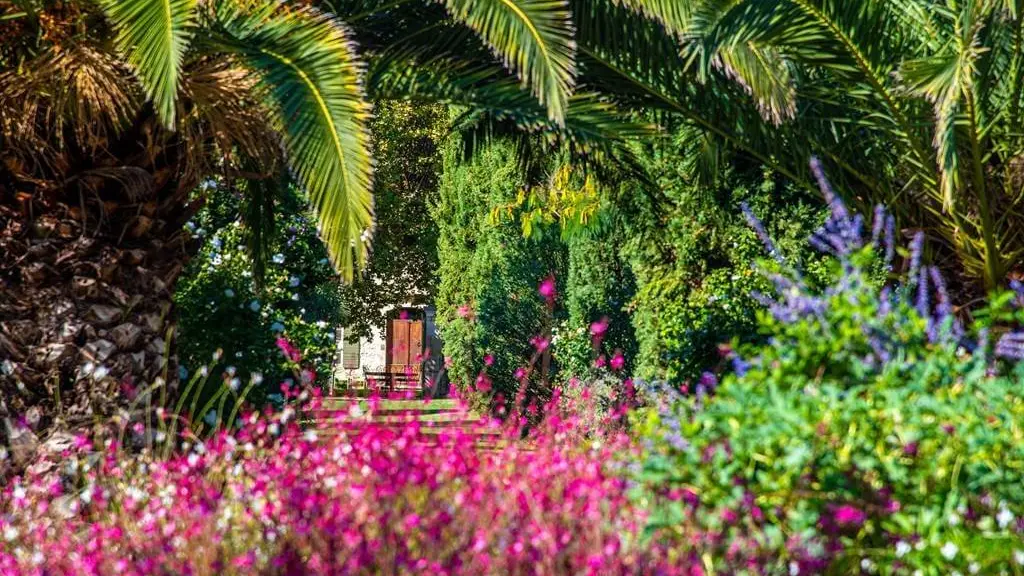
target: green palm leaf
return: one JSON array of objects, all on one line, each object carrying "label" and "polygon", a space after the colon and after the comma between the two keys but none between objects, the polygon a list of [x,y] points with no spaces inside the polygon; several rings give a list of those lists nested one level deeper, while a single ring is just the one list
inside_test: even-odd
[{"label": "green palm leaf", "polygon": [[280,7],[276,3],[261,2],[243,7],[230,3],[219,3],[214,10],[216,40],[242,57],[245,63],[260,73],[269,105],[278,113],[277,128],[281,134],[288,162],[295,178],[307,194],[317,217],[319,230],[334,265],[347,281],[352,280],[354,268],[365,266],[369,251],[369,235],[373,228],[372,164],[368,126],[370,107],[365,100],[361,82],[362,70],[346,31],[336,20],[309,7]]},{"label": "green palm leaf", "polygon": [[564,123],[569,97],[574,87],[576,74],[574,30],[567,4],[564,0],[444,0],[445,5],[453,17],[470,27],[493,49],[509,68],[518,73],[547,111],[549,119],[559,124]]},{"label": "green palm leaf", "polygon": [[192,38],[196,7],[196,0],[100,0],[101,5],[117,31],[116,45],[126,55],[129,63],[142,83],[148,97],[152,100],[157,113],[166,126],[172,127],[175,119],[175,102],[184,55]]}]

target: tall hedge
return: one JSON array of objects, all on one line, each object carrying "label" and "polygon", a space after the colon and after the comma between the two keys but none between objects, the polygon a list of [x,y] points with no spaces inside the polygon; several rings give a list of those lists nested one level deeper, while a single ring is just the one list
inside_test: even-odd
[{"label": "tall hedge", "polygon": [[[439,230],[438,249],[438,290],[436,300],[439,326],[452,382],[463,394],[468,393],[482,406],[495,397],[513,398],[518,388],[516,369],[527,365],[533,351],[531,338],[543,333],[551,321],[550,312],[538,293],[538,285],[547,276],[554,275],[559,285],[565,277],[567,255],[565,246],[554,236],[539,241],[524,238],[517,222],[495,222],[488,216],[494,207],[507,203],[528,183],[511,143],[497,140],[477,150],[470,160],[463,157],[464,145],[456,135],[446,145],[443,157],[443,170],[438,199],[431,212]],[[482,371],[487,378],[476,384]]]}]

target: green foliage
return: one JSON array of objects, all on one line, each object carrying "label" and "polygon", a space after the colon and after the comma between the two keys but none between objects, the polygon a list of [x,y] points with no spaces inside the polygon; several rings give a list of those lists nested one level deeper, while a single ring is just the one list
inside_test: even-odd
[{"label": "green foliage", "polygon": [[[663,23],[682,56],[629,66],[631,72],[648,72],[641,78],[695,77],[704,82],[703,92],[718,102],[694,111],[692,92],[657,82],[642,87],[659,106],[689,119],[721,148],[749,154],[806,184],[806,156],[814,153],[836,168],[852,201],[863,204],[886,203],[903,221],[933,231],[958,257],[967,274],[994,288],[1017,265],[1023,246],[1016,215],[1007,214],[1006,206],[1017,203],[1022,191],[1015,160],[1024,149],[1019,129],[1024,91],[1024,12],[1016,0],[949,2],[918,0],[848,2],[844,0],[699,0],[680,6],[662,0],[631,0],[624,4]],[[747,99],[778,129],[757,123],[735,103]],[[748,93],[749,98],[737,98],[736,88]],[[658,69],[655,76],[644,67]]]},{"label": "green foliage", "polygon": [[538,101],[547,108],[549,119],[564,125],[568,100],[575,83],[575,45],[570,12],[564,4],[533,0],[445,0],[445,4],[453,16],[477,32],[481,37],[531,88]]},{"label": "green foliage", "polygon": [[[622,252],[636,277],[637,294],[629,305],[638,342],[637,374],[645,378],[659,378],[675,383],[695,378],[704,370],[714,367],[719,361],[718,346],[739,335],[743,341],[756,340],[755,313],[760,307],[751,294],[770,288],[764,278],[755,272],[751,264],[765,248],[746,222],[739,208],[744,201],[763,219],[779,250],[795,262],[805,261],[812,279],[818,271],[803,239],[825,219],[820,201],[771,173],[728,171],[714,184],[702,185],[696,182],[690,167],[683,163],[693,133],[679,130],[669,142],[653,147],[646,165],[668,202],[664,208],[641,207],[636,215],[628,220]],[[631,183],[625,185],[628,194],[637,186]]]},{"label": "green foliage", "polygon": [[[1019,480],[1024,467],[1024,405],[1018,393],[1024,370],[1019,366],[1005,376],[994,369],[987,341],[971,353],[959,342],[951,319],[921,317],[910,303],[916,286],[901,289],[896,297],[880,290],[871,247],[851,258],[852,267],[830,266],[832,281],[828,290],[792,289],[797,309],[807,308],[793,319],[761,314],[758,326],[769,342],[738,347],[748,369],[726,377],[710,397],[659,397],[658,405],[644,411],[636,423],[649,449],[639,478],[654,491],[655,525],[675,531],[685,524],[720,532],[742,552],[775,559],[780,572],[792,561],[806,567],[810,557],[819,559],[818,570],[849,574],[868,566],[885,574],[1019,571],[1024,547],[1017,521],[1024,512],[1024,491]],[[674,490],[685,490],[708,510],[690,515],[686,498],[664,497]]]},{"label": "green foliage", "polygon": [[[494,363],[486,368],[487,377],[492,381],[493,390],[476,398],[478,405],[486,402],[488,394],[512,398],[519,386],[513,372],[527,364],[533,353],[529,340],[543,331],[550,321],[546,307],[537,292],[538,284],[551,273],[560,279],[565,268],[565,249],[555,238],[531,241],[523,237],[519,226],[510,222],[491,222],[490,213],[495,206],[509,202],[528,183],[517,161],[514,147],[507,141],[495,140],[467,162],[461,158],[461,142],[454,138],[446,148],[439,200],[431,211],[440,231],[438,249],[440,282],[436,302],[439,326],[446,356],[450,359],[450,379],[464,392],[474,390],[476,377],[484,368],[484,357],[491,354]],[[539,378],[539,370],[535,370],[532,377]]]},{"label": "green foliage", "polygon": [[192,0],[103,0],[101,4],[118,32],[116,42],[119,50],[126,54],[129,63],[142,82],[147,94],[166,126],[174,127],[177,94],[185,51],[194,33],[196,1]]},{"label": "green foliage", "polygon": [[430,206],[437,201],[440,174],[442,169],[440,146],[447,133],[448,111],[444,106],[394,101],[377,102],[371,129],[377,162],[375,183],[376,221],[373,249],[366,269],[350,286],[342,291],[342,304],[347,325],[359,331],[383,327],[385,319],[382,310],[410,304],[431,304],[436,290],[438,261],[437,250],[438,228],[430,214]]},{"label": "green foliage", "polygon": [[[208,365],[212,382],[221,382],[221,372],[231,367],[242,382],[249,382],[253,374],[262,374],[264,385],[252,393],[255,400],[275,391],[283,380],[291,377],[293,368],[275,344],[276,338],[284,337],[304,353],[304,365],[315,370],[321,385],[328,377],[335,350],[334,328],[342,323],[342,288],[330,264],[313,222],[301,209],[302,200],[294,191],[279,201],[276,207],[276,226],[269,238],[269,248],[272,254],[261,289],[256,288],[252,275],[252,264],[245,245],[246,230],[237,217],[247,199],[235,190],[210,182],[213,201],[192,222],[195,232],[206,239],[205,245],[189,265],[179,283],[175,298],[179,313],[179,361],[189,375]],[[221,349],[220,360],[211,359],[211,354]]]}]

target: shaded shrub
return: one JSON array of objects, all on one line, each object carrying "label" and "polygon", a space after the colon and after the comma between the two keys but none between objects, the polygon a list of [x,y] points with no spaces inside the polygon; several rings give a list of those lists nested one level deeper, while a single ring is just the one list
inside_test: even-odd
[{"label": "shaded shrub", "polygon": [[[708,374],[701,392],[685,397],[668,387],[653,387],[652,404],[636,420],[647,451],[640,480],[656,494],[654,527],[708,530],[719,534],[719,563],[745,556],[762,560],[775,572],[801,572],[924,574],[1019,572],[1024,561],[1022,470],[1024,406],[1019,394],[1024,368],[1003,366],[993,353],[1013,353],[1017,335],[1002,335],[993,350],[990,334],[993,319],[1006,319],[1005,297],[998,297],[984,324],[961,326],[936,268],[921,264],[922,235],[916,237],[911,247],[906,283],[893,286],[882,281],[894,257],[892,221],[880,209],[870,230],[827,191],[833,215],[811,242],[833,256],[828,262],[833,281],[823,289],[813,289],[798,270],[777,262],[763,265],[778,297],[764,299],[768,309],[757,322],[766,344],[738,346],[735,371],[719,383]],[[774,249],[759,223],[754,221],[756,231]]]}]

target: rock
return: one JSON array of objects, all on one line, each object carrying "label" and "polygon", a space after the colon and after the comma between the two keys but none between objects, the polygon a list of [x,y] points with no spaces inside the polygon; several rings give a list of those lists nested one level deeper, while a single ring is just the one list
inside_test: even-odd
[{"label": "rock", "polygon": [[26,411],[25,416],[25,420],[26,422],[32,430],[38,429],[38,426],[41,419],[42,415],[41,409],[37,406],[33,406]]},{"label": "rock", "polygon": [[74,436],[66,432],[55,432],[42,444],[42,450],[48,454],[56,456],[61,456],[66,452],[72,451],[75,445],[75,440]]},{"label": "rock", "polygon": [[41,262],[35,262],[28,264],[21,269],[21,274],[25,283],[31,285],[37,285],[42,283],[46,278],[48,273],[46,265]]},{"label": "rock", "polygon": [[59,364],[73,352],[73,346],[56,343],[36,348],[34,352],[35,356],[34,360],[37,366],[48,367]]},{"label": "rock", "polygon": [[131,357],[134,369],[135,372],[140,372],[145,369],[146,352],[144,351],[139,351],[132,354]]},{"label": "rock", "polygon": [[102,326],[109,326],[121,319],[121,310],[116,307],[104,305],[92,305],[87,312],[86,318]]},{"label": "rock", "polygon": [[75,296],[81,299],[91,299],[97,297],[99,289],[98,283],[96,279],[78,276],[75,276],[72,281],[72,289]]},{"label": "rock", "polygon": [[73,321],[67,321],[62,324],[61,328],[60,337],[63,342],[70,342],[76,339],[82,330],[83,325],[81,322]]},{"label": "rock", "polygon": [[126,351],[134,349],[138,344],[143,332],[141,327],[130,323],[124,323],[111,330],[109,335],[119,350]]},{"label": "rock", "polygon": [[152,340],[147,350],[148,351],[159,356],[162,356],[165,350],[166,342],[161,338],[157,337]]},{"label": "rock", "polygon": [[88,343],[83,347],[82,352],[87,360],[97,364],[105,362],[116,350],[116,346],[109,341],[101,339]]},{"label": "rock", "polygon": [[27,465],[34,457],[39,445],[38,437],[28,428],[14,425],[10,418],[4,418],[3,423],[6,430],[10,455],[16,467],[21,467]]},{"label": "rock", "polygon": [[145,328],[151,333],[160,333],[163,327],[163,321],[161,315],[156,313],[142,315],[140,318]]}]

